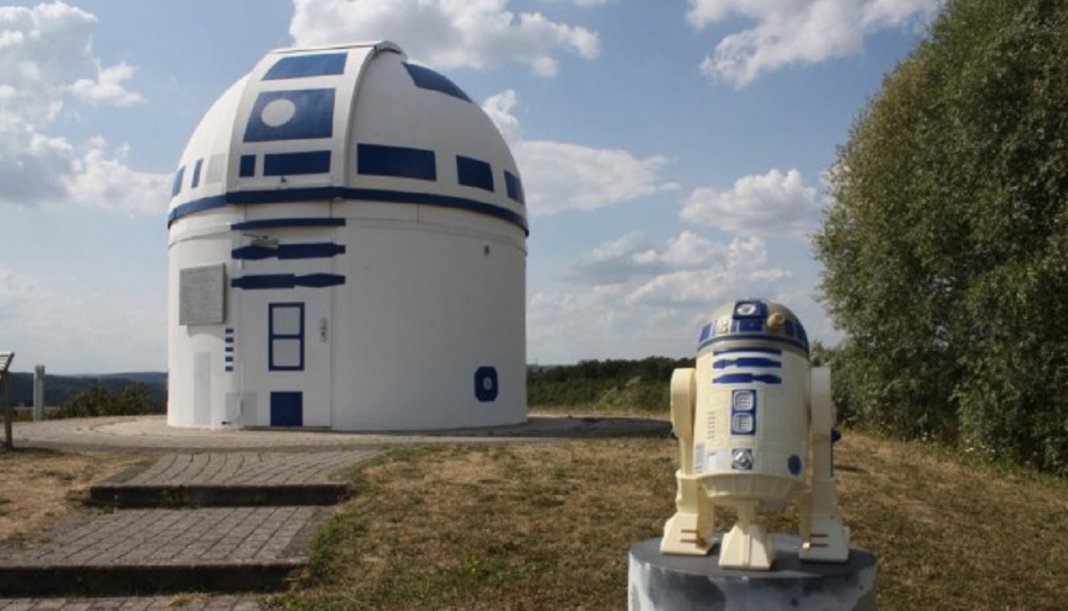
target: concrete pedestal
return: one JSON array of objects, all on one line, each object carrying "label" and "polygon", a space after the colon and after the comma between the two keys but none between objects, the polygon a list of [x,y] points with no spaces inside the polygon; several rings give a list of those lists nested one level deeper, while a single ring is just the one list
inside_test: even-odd
[{"label": "concrete pedestal", "polygon": [[845,610],[875,610],[876,557],[866,550],[852,548],[848,564],[830,564],[801,562],[797,556],[802,541],[796,536],[774,535],[777,554],[771,571],[750,571],[718,568],[719,539],[709,555],[704,557],[664,555],[659,552],[660,538],[648,539],[632,546],[629,553],[629,571],[628,598],[630,611],[704,611]]}]

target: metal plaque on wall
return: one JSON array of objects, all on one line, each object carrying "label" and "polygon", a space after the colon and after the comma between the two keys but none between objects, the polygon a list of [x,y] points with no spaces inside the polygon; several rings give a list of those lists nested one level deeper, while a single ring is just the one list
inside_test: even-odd
[{"label": "metal plaque on wall", "polygon": [[220,324],[225,321],[225,295],[226,273],[224,264],[180,269],[179,296],[179,325]]}]

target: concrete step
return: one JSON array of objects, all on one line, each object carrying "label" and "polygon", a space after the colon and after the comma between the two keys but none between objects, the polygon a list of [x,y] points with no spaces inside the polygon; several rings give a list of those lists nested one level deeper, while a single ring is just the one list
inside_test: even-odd
[{"label": "concrete step", "polygon": [[350,496],[349,485],[338,483],[284,485],[152,485],[135,485],[102,483],[91,486],[89,490],[89,502],[94,505],[103,505],[121,508],[144,508],[270,506],[303,506],[332,505],[342,502]]},{"label": "concrete step", "polygon": [[326,516],[327,510],[311,507],[244,507],[228,508],[126,510],[68,521],[46,532],[41,540],[0,548],[0,593],[4,596],[114,596],[196,591],[231,592],[270,591],[282,588],[291,574],[305,564],[307,549],[315,530]]},{"label": "concrete step", "polygon": [[143,597],[66,597],[0,598],[0,611],[157,611],[258,611],[264,608],[260,601],[261,596],[256,594],[231,594],[217,595],[197,593],[182,593],[184,594]]},{"label": "concrete step", "polygon": [[343,476],[344,470],[371,456],[373,452],[362,450],[325,452],[219,452],[165,455],[152,465],[140,465],[89,487],[90,503],[125,508],[129,507],[234,506],[291,506],[336,504],[348,498],[350,490]]}]

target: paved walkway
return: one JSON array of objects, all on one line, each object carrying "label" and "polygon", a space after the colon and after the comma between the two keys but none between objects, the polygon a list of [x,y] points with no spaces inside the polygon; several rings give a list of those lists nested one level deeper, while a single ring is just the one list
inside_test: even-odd
[{"label": "paved walkway", "polygon": [[533,414],[525,423],[507,426],[428,432],[364,433],[255,430],[219,430],[185,429],[167,426],[163,416],[149,416],[51,420],[39,422],[14,423],[14,445],[115,451],[134,450],[160,451],[325,449],[329,448],[374,449],[390,445],[466,442],[558,440],[576,438],[603,438],[668,435],[671,426],[667,420],[631,417],[577,417]]},{"label": "paved walkway", "polygon": [[215,485],[231,486],[236,485],[280,486],[334,482],[338,470],[372,456],[373,452],[369,450],[344,451],[328,450],[313,452],[256,452],[242,451],[229,453],[207,452],[187,454],[168,454],[146,469],[134,469],[110,479],[109,482],[129,485],[166,486]]},{"label": "paved walkway", "polygon": [[[66,596],[73,594],[101,596],[161,592],[245,592],[280,589],[294,570],[304,565],[312,535],[328,516],[326,508],[306,504],[306,489],[328,485],[342,490],[319,504],[334,503],[348,495],[347,484],[338,481],[345,469],[374,455],[373,451],[348,449],[292,452],[214,452],[164,454],[153,465],[136,467],[93,486],[90,493],[97,498],[96,487],[108,491],[101,497],[122,507],[130,505],[124,497],[130,493],[143,501],[147,489],[161,499],[211,506],[188,508],[130,509],[86,515],[63,522],[40,534],[0,546],[0,595],[15,596],[43,595]],[[258,609],[256,596],[194,597],[187,600],[156,596],[145,598],[0,598],[0,609],[147,609],[182,603],[194,609]],[[191,490],[212,490],[212,494],[184,495]],[[249,496],[248,490],[259,491],[258,496]]]}]

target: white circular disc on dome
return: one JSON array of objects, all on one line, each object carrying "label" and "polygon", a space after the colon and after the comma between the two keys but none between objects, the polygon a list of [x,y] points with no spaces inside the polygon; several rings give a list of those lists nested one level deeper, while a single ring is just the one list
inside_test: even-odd
[{"label": "white circular disc on dome", "polygon": [[280,98],[271,101],[264,106],[261,115],[261,120],[267,125],[271,127],[278,127],[290,121],[296,113],[296,106],[290,99]]}]

